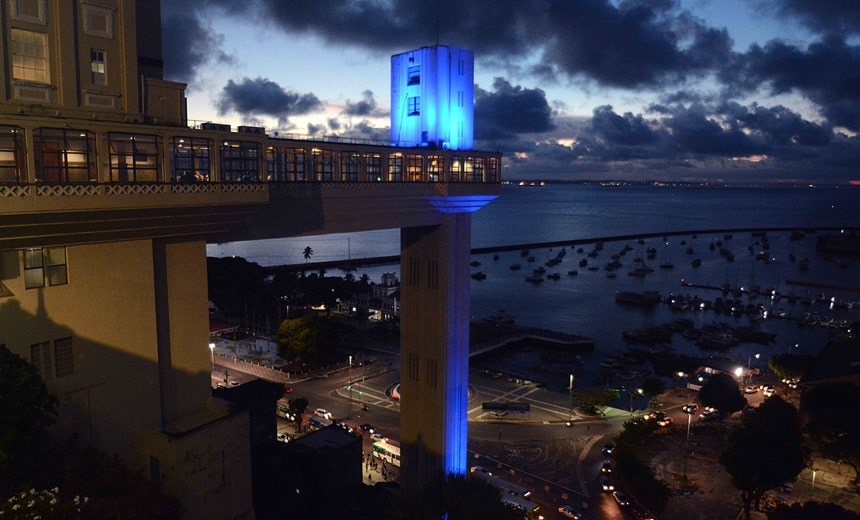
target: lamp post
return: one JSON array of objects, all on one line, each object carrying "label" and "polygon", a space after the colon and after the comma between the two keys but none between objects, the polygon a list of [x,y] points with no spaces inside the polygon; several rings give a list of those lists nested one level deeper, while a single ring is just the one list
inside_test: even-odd
[{"label": "lamp post", "polygon": [[572,415],[573,395],[573,391],[574,375],[570,373],[569,392],[569,416],[568,425],[572,425]]},{"label": "lamp post", "polygon": [[349,365],[348,366],[348,388],[349,392],[350,410],[352,407],[352,380],[351,376],[352,360],[352,355],[349,355],[348,360]]},{"label": "lamp post", "polygon": [[[752,355],[751,355],[749,356],[748,357],[748,366],[749,380],[751,381],[752,376],[751,369],[751,361]],[[760,358],[760,354],[756,353],[754,356],[757,360]]]},{"label": "lamp post", "polygon": [[815,481],[817,470],[814,468],[812,468],[812,472],[811,491],[812,497],[814,500],[814,491]]},{"label": "lamp post", "polygon": [[209,345],[211,361],[211,373],[214,373],[214,364],[215,366],[214,359],[214,355],[215,343],[210,341]]},{"label": "lamp post", "polygon": [[687,439],[684,443],[684,481],[686,484],[687,478],[687,456],[690,452],[690,422],[693,418],[693,410],[685,405],[684,411],[687,415]]}]

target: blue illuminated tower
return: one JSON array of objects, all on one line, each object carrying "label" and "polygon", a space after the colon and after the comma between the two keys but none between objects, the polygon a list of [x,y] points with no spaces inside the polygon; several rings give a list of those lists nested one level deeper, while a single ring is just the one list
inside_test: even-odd
[{"label": "blue illuminated tower", "polygon": [[391,141],[399,146],[415,146],[436,147],[457,150],[471,150],[473,146],[474,122],[474,52],[452,46],[434,45],[391,56]]}]

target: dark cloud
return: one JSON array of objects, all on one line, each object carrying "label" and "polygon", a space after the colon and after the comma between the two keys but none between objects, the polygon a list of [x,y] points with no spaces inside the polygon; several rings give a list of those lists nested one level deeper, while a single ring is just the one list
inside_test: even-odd
[{"label": "dark cloud", "polygon": [[199,18],[190,13],[182,13],[176,15],[162,18],[162,26],[164,57],[164,77],[169,80],[190,83],[195,79],[198,67],[212,62],[225,63],[232,63],[235,59],[221,50],[222,37],[210,28],[202,23]]},{"label": "dark cloud", "polygon": [[593,111],[592,128],[596,135],[613,144],[630,145],[640,145],[652,143],[656,140],[656,135],[641,115],[634,116],[631,112],[626,113],[622,116],[613,112],[611,106],[600,106]]},{"label": "dark cloud", "polygon": [[513,86],[504,79],[495,78],[492,93],[476,87],[475,96],[475,139],[492,140],[509,138],[516,134],[544,132],[553,129],[551,118],[552,112],[542,89],[528,89],[518,86]]},{"label": "dark cloud", "polygon": [[313,93],[301,94],[287,91],[275,82],[265,78],[244,78],[239,84],[230,79],[223,89],[218,104],[219,115],[233,111],[243,115],[266,115],[284,119],[291,116],[305,114],[323,109],[322,103]]},{"label": "dark cloud", "polygon": [[359,116],[364,117],[381,115],[377,109],[377,104],[372,91],[366,89],[362,94],[362,100],[357,102],[347,101],[343,114],[349,116]]},{"label": "dark cloud", "polygon": [[849,45],[839,37],[829,37],[810,45],[805,50],[779,41],[773,41],[764,46],[753,45],[747,53],[738,56],[724,72],[722,78],[728,84],[733,84],[747,90],[753,90],[761,85],[768,85],[774,93],[798,92],[820,105],[822,112],[834,126],[843,126],[855,131],[860,130],[860,47]]},{"label": "dark cloud", "polygon": [[773,0],[773,5],[782,14],[795,18],[809,28],[820,33],[829,34],[840,34],[844,35],[860,33],[860,3],[854,0]]}]

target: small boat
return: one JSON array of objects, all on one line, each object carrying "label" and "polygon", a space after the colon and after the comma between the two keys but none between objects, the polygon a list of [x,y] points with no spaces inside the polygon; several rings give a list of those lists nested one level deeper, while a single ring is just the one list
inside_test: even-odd
[{"label": "small boat", "polygon": [[473,267],[476,267],[481,265],[482,264],[478,261],[473,261],[469,264]]},{"label": "small boat", "polygon": [[568,276],[576,276],[578,275],[578,271],[576,270],[570,270],[567,272]]},{"label": "small boat", "polygon": [[674,268],[674,264],[672,262],[668,262],[668,261],[660,264],[660,269],[666,269],[664,270],[672,269]]},{"label": "small boat", "polygon": [[587,266],[588,262],[587,259],[584,258],[580,260],[579,265],[580,267],[584,267]]},{"label": "small boat", "polygon": [[517,263],[515,263],[510,266],[510,270],[520,270],[521,268],[521,264]]},{"label": "small boat", "polygon": [[495,254],[494,253],[493,258],[494,261],[499,259],[500,257],[500,255],[499,254]]},{"label": "small boat", "polygon": [[538,284],[543,282],[544,280],[543,276],[537,274],[533,274],[535,275],[527,276],[525,279],[526,281],[534,284]]},{"label": "small boat", "polygon": [[700,267],[702,262],[701,259],[697,259],[699,258],[695,259],[691,262],[692,267],[696,268]]},{"label": "small boat", "polygon": [[483,280],[487,278],[486,274],[482,272],[478,272],[471,274],[471,278],[475,280]]},{"label": "small boat", "polygon": [[560,278],[560,273],[552,273],[547,275],[547,278],[553,280],[559,280]]}]

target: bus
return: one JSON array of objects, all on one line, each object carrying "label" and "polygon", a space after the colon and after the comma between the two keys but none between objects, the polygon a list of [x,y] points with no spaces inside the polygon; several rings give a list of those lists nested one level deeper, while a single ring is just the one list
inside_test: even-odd
[{"label": "bus", "polygon": [[531,519],[543,518],[540,515],[540,507],[536,504],[524,498],[506,493],[501,493],[500,501],[510,508],[526,513],[526,518]]},{"label": "bus", "polygon": [[333,424],[331,420],[318,416],[311,416],[308,420],[308,425],[309,429],[314,430],[318,430],[326,427]]},{"label": "bus", "polygon": [[373,456],[395,466],[400,467],[400,447],[384,440],[373,442],[372,447],[372,452]]},{"label": "bus", "polygon": [[470,475],[487,483],[502,493],[502,495],[510,495],[525,499],[531,495],[531,492],[527,489],[506,480],[494,476],[487,472],[476,471],[472,471]]},{"label": "bus", "polygon": [[532,493],[527,489],[510,482],[494,476],[490,476],[488,480],[491,485],[498,489],[504,494],[508,494],[523,498],[528,498]]}]

